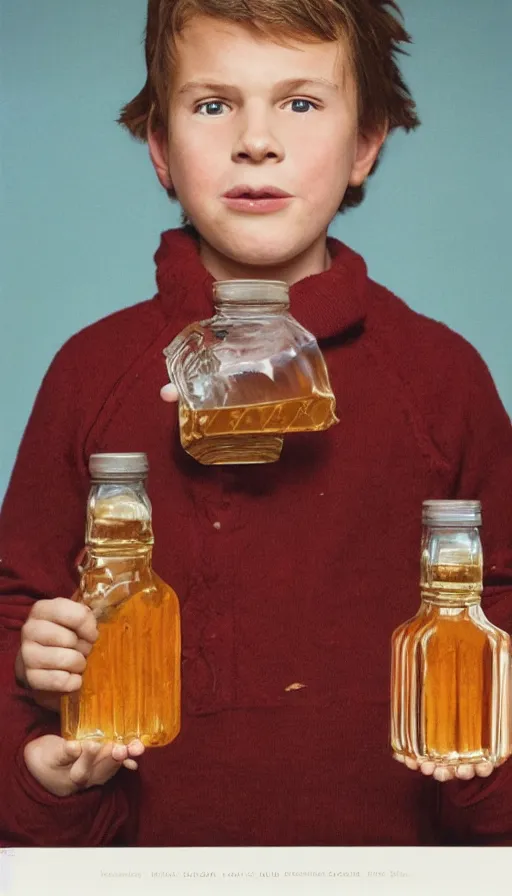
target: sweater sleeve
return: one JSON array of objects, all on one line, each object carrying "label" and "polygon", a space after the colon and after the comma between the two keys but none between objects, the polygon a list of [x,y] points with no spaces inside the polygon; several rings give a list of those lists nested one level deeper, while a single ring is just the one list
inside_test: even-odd
[{"label": "sweater sleeve", "polygon": [[[499,397],[487,367],[475,352],[473,365],[467,369],[470,385],[464,440],[456,498],[481,500],[483,517],[482,536],[484,555],[484,591],[482,607],[491,622],[512,635],[512,425]],[[512,845],[512,758],[486,779],[475,778],[468,782],[454,781],[439,786],[440,820],[447,842],[465,845]]]},{"label": "sweater sleeve", "polygon": [[61,596],[70,597],[76,588],[75,560],[83,544],[85,504],[88,488],[87,470],[82,448],[90,425],[92,399],[86,394],[71,340],[56,356],[44,379],[22,440],[0,518],[0,760],[2,768],[0,779],[0,844],[11,846],[97,846],[130,841],[136,813],[136,775],[123,769],[106,786],[94,788],[67,798],[58,798],[48,793],[32,778],[23,761],[23,748],[26,742],[44,733],[56,733],[57,715],[39,710],[14,682],[14,661],[20,642],[20,630],[35,599]]}]

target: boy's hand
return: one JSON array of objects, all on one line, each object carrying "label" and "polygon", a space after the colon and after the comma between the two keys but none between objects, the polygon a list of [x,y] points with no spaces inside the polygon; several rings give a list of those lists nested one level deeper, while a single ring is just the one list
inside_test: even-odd
[{"label": "boy's hand", "polygon": [[484,778],[488,777],[494,770],[494,765],[490,762],[483,762],[476,764],[461,764],[457,766],[450,767],[437,765],[433,762],[427,762],[419,763],[413,760],[397,754],[393,754],[395,759],[404,764],[411,770],[419,770],[423,774],[427,776],[433,776],[438,782],[446,782],[455,778],[463,780],[470,780],[476,776]]},{"label": "boy's hand", "polygon": [[134,757],[142,756],[145,748],[140,741],[134,740],[127,746],[109,743],[67,741],[56,735],[44,735],[26,744],[24,751],[24,760],[29,771],[44,788],[56,796],[64,797],[93,786],[105,784],[123,765],[130,770],[136,770],[138,765]]},{"label": "boy's hand", "polygon": [[86,660],[98,635],[95,617],[88,607],[66,598],[57,598],[46,600],[40,600],[35,603],[21,631],[21,647],[16,660],[16,678],[23,685],[32,689],[34,699],[45,708],[59,711],[61,695],[78,690],[81,686]]},{"label": "boy's hand", "polygon": [[168,384],[161,389],[160,394],[161,398],[165,401],[170,403],[178,401],[178,392],[172,384]]}]

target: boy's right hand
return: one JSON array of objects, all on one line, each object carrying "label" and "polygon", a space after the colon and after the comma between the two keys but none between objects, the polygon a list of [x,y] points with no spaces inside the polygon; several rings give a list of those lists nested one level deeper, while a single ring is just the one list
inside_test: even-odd
[{"label": "boy's right hand", "polygon": [[47,600],[37,600],[21,630],[21,646],[16,659],[15,673],[18,681],[24,686],[30,688],[37,703],[47,709],[59,711],[61,695],[79,690],[87,658],[98,635],[96,620],[90,608],[66,598],[55,598]]},{"label": "boy's right hand", "polygon": [[[96,620],[91,608],[72,600],[58,597],[53,599],[36,601],[21,631],[21,646],[16,659],[15,669],[16,679],[25,687],[29,687],[34,701],[44,708],[59,712],[61,696],[80,689],[87,659],[98,636]],[[80,789],[105,782],[123,765],[129,769],[136,769],[137,765],[133,758],[143,752],[144,748],[138,740],[127,747],[112,744],[101,747],[96,743],[84,743],[68,742],[56,735],[45,735],[29,743],[25,749],[25,760],[28,768],[46,789],[57,795],[66,795]]]},{"label": "boy's right hand", "polygon": [[178,393],[175,387],[171,384],[166,384],[160,391],[160,396],[165,402],[172,403],[176,402],[178,399]]},{"label": "boy's right hand", "polygon": [[67,741],[56,735],[49,734],[40,737],[26,744],[24,751],[25,764],[32,775],[48,792],[60,797],[70,796],[80,790],[104,784],[123,766],[131,770],[137,770],[136,758],[140,757],[144,751],[144,746],[140,741],[134,740],[127,746],[112,743],[102,744],[92,741]]}]

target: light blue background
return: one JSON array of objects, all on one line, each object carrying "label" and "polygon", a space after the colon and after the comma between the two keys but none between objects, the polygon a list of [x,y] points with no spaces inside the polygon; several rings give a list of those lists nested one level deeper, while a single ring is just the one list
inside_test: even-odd
[{"label": "light blue background", "polygon": [[[179,213],[158,186],[148,160],[146,148],[134,142],[114,123],[119,107],[139,90],[143,82],[142,37],[146,0],[89,0],[79,3],[68,0],[2,0],[1,53],[2,66],[0,275],[1,301],[0,403],[2,427],[0,447],[0,498],[4,493],[20,438],[42,377],[55,351],[76,330],[114,310],[154,294],[153,256],[161,230],[178,223]],[[508,411],[512,412],[511,305],[512,256],[509,221],[512,198],[512,122],[510,113],[512,2],[502,0],[403,0],[402,7],[415,43],[403,67],[419,106],[423,126],[415,135],[394,137],[363,207],[337,220],[332,231],[366,256],[371,275],[398,293],[413,307],[454,327],[477,347],[489,365]]]}]

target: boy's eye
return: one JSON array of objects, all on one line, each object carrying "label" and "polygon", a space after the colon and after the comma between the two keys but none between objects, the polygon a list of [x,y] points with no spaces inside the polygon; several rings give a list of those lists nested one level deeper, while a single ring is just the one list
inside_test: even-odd
[{"label": "boy's eye", "polygon": [[310,111],[310,109],[318,109],[317,105],[310,100],[298,98],[290,101],[291,105],[292,111],[302,113]]},{"label": "boy's eye", "polygon": [[207,116],[216,116],[221,115],[226,108],[227,108],[226,104],[220,101],[207,101],[202,103],[198,104],[195,111],[199,114]]}]

